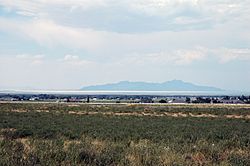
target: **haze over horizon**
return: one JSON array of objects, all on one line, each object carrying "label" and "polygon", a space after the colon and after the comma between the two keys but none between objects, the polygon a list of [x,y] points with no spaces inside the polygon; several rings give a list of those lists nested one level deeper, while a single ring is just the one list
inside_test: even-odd
[{"label": "haze over horizon", "polygon": [[27,1],[11,0],[0,0],[0,89],[8,89],[13,88],[20,89],[24,88],[45,89],[79,89],[85,86],[119,82],[123,80],[134,82],[138,81],[149,82],[163,82],[176,79],[200,85],[206,85],[228,90],[237,90],[250,92],[250,0],[222,0],[216,1],[212,0],[122,0],[118,1],[110,0],[58,0],[54,1],[44,0],[31,0]]}]

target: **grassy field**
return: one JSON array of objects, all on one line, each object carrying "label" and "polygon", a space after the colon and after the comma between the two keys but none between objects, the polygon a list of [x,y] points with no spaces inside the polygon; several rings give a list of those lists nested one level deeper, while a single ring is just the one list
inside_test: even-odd
[{"label": "grassy field", "polygon": [[124,104],[110,105],[98,105],[55,103],[0,103],[0,165],[94,165],[131,165],[135,166],[144,165],[224,165],[246,166],[250,164],[250,106],[246,105],[128,105]]}]

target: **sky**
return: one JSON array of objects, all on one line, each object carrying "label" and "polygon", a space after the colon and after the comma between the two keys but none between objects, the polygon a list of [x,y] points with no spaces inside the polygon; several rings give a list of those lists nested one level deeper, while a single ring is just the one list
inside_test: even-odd
[{"label": "sky", "polygon": [[213,86],[228,90],[250,91],[250,0],[244,0],[110,0],[0,0],[0,89],[79,89],[84,86],[124,81],[164,82],[175,79],[182,80],[200,85],[206,85]]}]

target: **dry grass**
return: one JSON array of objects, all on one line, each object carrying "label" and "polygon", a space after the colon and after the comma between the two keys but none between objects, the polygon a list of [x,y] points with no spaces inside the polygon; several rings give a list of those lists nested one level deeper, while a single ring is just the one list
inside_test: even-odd
[{"label": "dry grass", "polygon": [[[104,112],[86,111],[68,111],[68,114],[83,115],[98,115],[96,114],[104,115],[123,116],[144,116],[161,117],[165,116],[170,117],[177,117],[175,118],[182,117],[180,118],[186,117],[205,118],[219,118],[238,119],[250,119],[250,114],[248,115],[244,115],[230,114],[221,116],[214,114],[209,114],[205,113],[199,114],[188,113],[178,112],[165,112],[161,113],[152,111],[148,108],[147,108],[142,112]],[[13,109],[12,112],[22,113],[26,113],[28,112],[27,110],[23,110]],[[36,112],[41,113],[46,112],[44,113],[48,113],[51,111],[47,110],[35,110]]]}]

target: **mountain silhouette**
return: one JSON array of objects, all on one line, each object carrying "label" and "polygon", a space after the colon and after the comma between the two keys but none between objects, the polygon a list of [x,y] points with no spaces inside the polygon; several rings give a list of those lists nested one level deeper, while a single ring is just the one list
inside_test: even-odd
[{"label": "mountain silhouette", "polygon": [[107,91],[222,91],[222,89],[214,87],[209,86],[205,86],[197,85],[191,83],[185,82],[181,80],[171,80],[173,81],[169,81],[161,83],[138,82],[122,81],[117,83],[113,83],[100,85],[88,86],[81,88],[81,90],[89,91],[91,90],[96,91],[100,90]]}]

